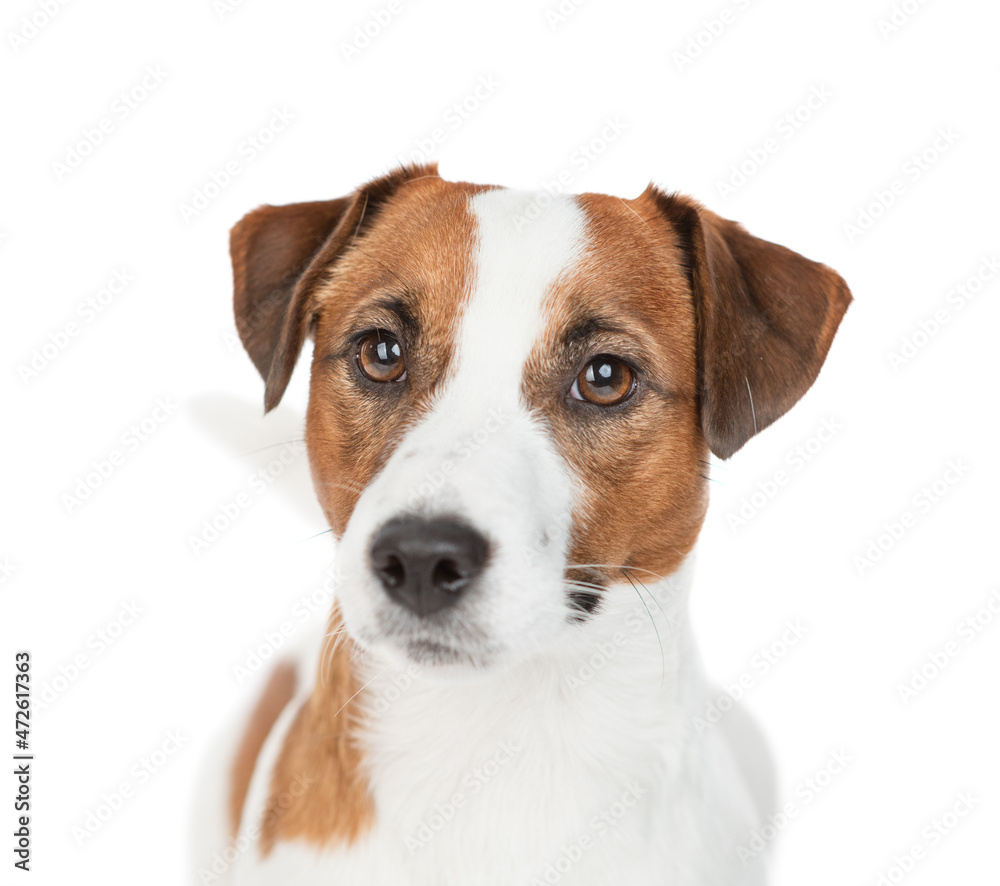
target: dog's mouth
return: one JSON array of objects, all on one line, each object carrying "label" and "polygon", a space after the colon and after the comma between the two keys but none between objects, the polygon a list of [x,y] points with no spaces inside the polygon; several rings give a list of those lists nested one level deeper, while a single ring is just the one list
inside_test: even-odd
[{"label": "dog's mouth", "polygon": [[426,639],[416,639],[407,643],[405,649],[407,657],[416,664],[427,667],[463,666],[478,669],[485,667],[487,663],[482,654],[477,654],[442,643]]},{"label": "dog's mouth", "polygon": [[448,624],[429,624],[424,620],[417,624],[395,612],[383,611],[377,619],[377,627],[360,631],[358,638],[363,646],[373,649],[381,649],[396,657],[402,657],[409,663],[433,669],[484,670],[496,660],[499,651],[483,632],[469,624],[456,624],[453,617],[447,618]]}]

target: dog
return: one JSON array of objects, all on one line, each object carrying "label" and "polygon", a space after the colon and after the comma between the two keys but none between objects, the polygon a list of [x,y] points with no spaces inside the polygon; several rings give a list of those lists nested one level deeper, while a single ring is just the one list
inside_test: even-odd
[{"label": "dog", "polygon": [[265,411],[279,404],[307,337],[314,342],[305,440],[315,489],[336,543],[336,581],[331,616],[295,657],[277,664],[256,704],[221,747],[203,806],[201,882],[367,886],[514,886],[520,884],[703,886],[763,883],[764,863],[740,850],[766,809],[752,790],[766,762],[747,758],[754,739],[693,725],[710,697],[686,616],[695,545],[708,506],[709,453],[725,460],[789,409],[816,379],[852,295],[835,271],[749,233],[688,198],[649,186],[637,199],[541,194],[442,180],[435,165],[403,167],[335,200],[257,208],[231,231],[235,315],[242,342],[265,383]]}]

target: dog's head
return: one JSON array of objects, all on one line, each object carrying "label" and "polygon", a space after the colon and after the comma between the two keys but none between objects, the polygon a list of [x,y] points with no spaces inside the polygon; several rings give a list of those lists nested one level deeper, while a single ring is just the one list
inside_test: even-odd
[{"label": "dog's head", "polygon": [[316,490],[339,544],[340,604],[348,631],[361,645],[393,651],[419,663],[485,665],[524,657],[601,612],[602,598],[624,584],[629,574],[666,576],[675,571],[694,545],[707,508],[708,450],[725,459],[791,407],[815,380],[851,296],[842,279],[829,268],[754,236],[687,199],[651,188],[632,201],[600,195],[554,196],[443,181],[433,166],[401,169],[337,200],[256,209],[232,230],[236,318],[242,341],[266,383],[266,410],[279,403],[306,337],[314,341],[306,437]]}]

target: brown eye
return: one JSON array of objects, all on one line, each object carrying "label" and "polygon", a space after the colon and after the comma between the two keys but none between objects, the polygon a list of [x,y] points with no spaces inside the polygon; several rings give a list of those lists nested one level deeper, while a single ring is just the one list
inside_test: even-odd
[{"label": "brown eye", "polygon": [[603,355],[595,358],[586,365],[576,378],[570,392],[571,397],[602,406],[612,406],[624,401],[632,391],[634,386],[634,374],[625,362],[615,357]]},{"label": "brown eye", "polygon": [[360,343],[357,358],[361,370],[366,377],[377,382],[386,382],[401,381],[405,379],[406,366],[401,346],[397,339],[387,332],[379,330],[366,336]]}]

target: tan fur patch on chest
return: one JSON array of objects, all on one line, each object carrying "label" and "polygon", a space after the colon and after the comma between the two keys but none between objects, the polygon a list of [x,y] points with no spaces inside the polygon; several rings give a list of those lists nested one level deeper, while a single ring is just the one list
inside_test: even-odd
[{"label": "tan fur patch on chest", "polygon": [[[362,764],[362,754],[354,739],[355,725],[358,714],[357,696],[360,689],[353,670],[351,640],[333,646],[322,658],[315,690],[299,709],[286,735],[271,778],[270,793],[262,815],[260,843],[261,854],[266,857],[278,841],[303,840],[321,846],[353,843],[367,832],[374,822],[375,810]],[[339,610],[335,608],[329,623],[330,634],[344,629]]]}]

